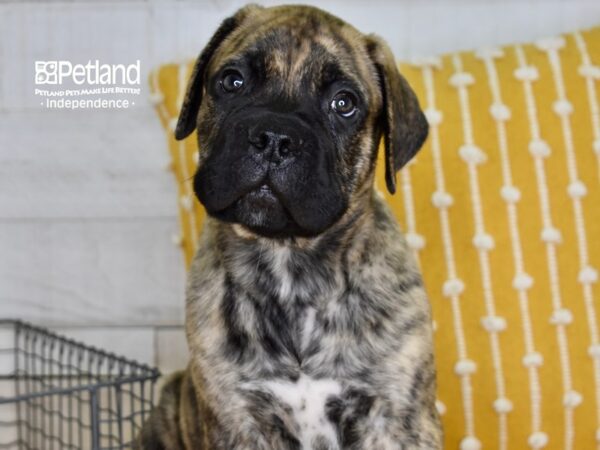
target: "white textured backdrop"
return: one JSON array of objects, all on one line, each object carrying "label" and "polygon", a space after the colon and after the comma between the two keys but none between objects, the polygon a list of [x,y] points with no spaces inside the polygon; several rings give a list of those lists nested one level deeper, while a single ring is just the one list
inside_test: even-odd
[{"label": "white textured backdrop", "polygon": [[[170,239],[178,230],[175,187],[168,165],[166,140],[154,111],[147,100],[146,77],[149,70],[156,65],[195,57],[222,19],[246,2],[237,0],[155,1],[0,1],[0,317],[16,317],[55,328],[68,335],[170,371],[185,364],[185,341],[182,334],[184,273],[182,256]],[[600,23],[600,0],[447,0],[395,1],[324,0],[315,3],[351,22],[363,31],[378,33],[388,41],[400,60],[449,51],[528,40]],[[77,64],[97,59],[111,63],[128,63],[141,59],[143,96],[131,110],[73,112],[42,109],[33,93],[34,60],[68,59]],[[277,4],[269,0],[256,3]]]}]

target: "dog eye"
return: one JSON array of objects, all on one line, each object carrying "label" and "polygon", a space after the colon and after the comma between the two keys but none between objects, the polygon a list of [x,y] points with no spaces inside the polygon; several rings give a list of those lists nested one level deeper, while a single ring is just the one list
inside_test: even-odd
[{"label": "dog eye", "polygon": [[352,116],[356,113],[357,109],[356,104],[356,99],[352,93],[342,91],[335,95],[331,102],[331,109],[343,117],[348,118]]},{"label": "dog eye", "polygon": [[233,70],[229,70],[224,73],[220,83],[223,89],[227,92],[234,92],[239,91],[243,87],[244,81],[243,76],[237,71]]}]

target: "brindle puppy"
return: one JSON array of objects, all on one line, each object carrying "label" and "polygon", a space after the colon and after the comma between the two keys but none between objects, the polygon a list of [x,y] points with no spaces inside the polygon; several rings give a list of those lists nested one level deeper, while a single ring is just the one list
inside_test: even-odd
[{"label": "brindle puppy", "polygon": [[223,22],[198,59],[190,81],[175,133],[181,140],[197,129],[201,158],[194,182],[195,192],[209,214],[189,276],[186,327],[191,356],[188,370],[174,377],[163,390],[162,399],[139,438],[141,449],[202,449],[229,450],[440,449],[442,432],[434,405],[435,381],[429,306],[420,275],[393,216],[374,190],[374,169],[380,137],[384,136],[387,186],[394,193],[396,172],[418,151],[427,135],[427,124],[412,91],[399,73],[388,46],[375,36],[366,36],[341,20],[313,7],[289,6],[270,8],[247,6]]}]

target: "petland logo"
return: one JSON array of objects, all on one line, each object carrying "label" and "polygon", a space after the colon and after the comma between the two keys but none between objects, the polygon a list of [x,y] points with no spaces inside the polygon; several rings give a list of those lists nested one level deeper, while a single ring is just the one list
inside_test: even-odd
[{"label": "petland logo", "polygon": [[35,95],[43,98],[40,104],[45,107],[51,109],[125,109],[136,104],[130,96],[139,96],[141,92],[140,86],[141,68],[140,60],[128,65],[120,64],[101,64],[99,60],[90,60],[84,64],[77,64],[64,60],[53,61],[35,61]]},{"label": "petland logo", "polygon": [[110,64],[101,64],[99,60],[90,61],[85,64],[74,64],[69,61],[35,61],[35,81],[36,85],[43,85],[47,84],[54,85],[62,85],[65,80],[70,80],[77,85],[112,85],[117,84],[140,85],[140,60],[127,66],[120,64],[108,65]]}]

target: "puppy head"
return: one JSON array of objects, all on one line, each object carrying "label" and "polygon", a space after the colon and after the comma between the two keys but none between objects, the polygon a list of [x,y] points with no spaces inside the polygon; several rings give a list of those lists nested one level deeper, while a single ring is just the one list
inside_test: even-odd
[{"label": "puppy head", "polygon": [[190,79],[175,134],[177,139],[184,139],[197,128],[201,152],[198,170],[194,179],[194,190],[210,215],[222,220],[240,224],[255,233],[268,237],[313,236],[321,233],[335,223],[345,212],[358,192],[371,189],[378,144],[383,134],[385,144],[386,182],[391,193],[395,192],[395,174],[419,149],[427,134],[427,124],[414,94],[397,69],[392,53],[384,42],[374,36],[365,36],[341,20],[318,9],[304,6],[287,6],[268,8],[250,5],[224,21],[199,56]]}]

